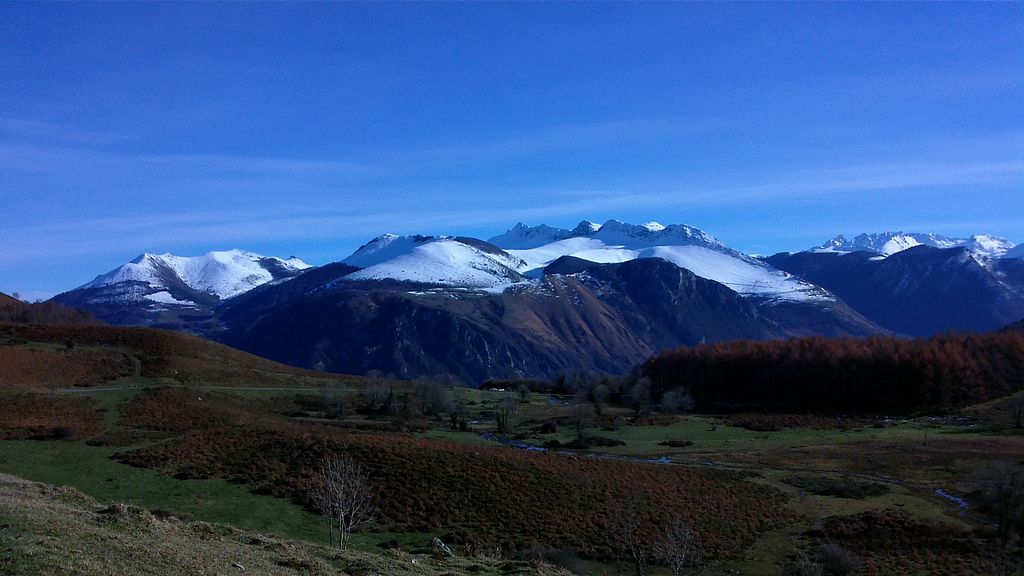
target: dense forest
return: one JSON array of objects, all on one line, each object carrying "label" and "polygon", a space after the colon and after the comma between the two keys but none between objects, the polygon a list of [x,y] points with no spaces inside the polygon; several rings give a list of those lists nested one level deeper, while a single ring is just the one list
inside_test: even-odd
[{"label": "dense forest", "polygon": [[1013,393],[1024,388],[1024,332],[1005,332],[988,334],[946,335],[914,340],[886,337],[859,339],[833,339],[814,337],[767,341],[737,341],[676,349],[654,356],[641,366],[642,376],[648,378],[655,396],[682,387],[692,396],[698,410],[752,410],[850,412],[882,414],[941,413]]}]

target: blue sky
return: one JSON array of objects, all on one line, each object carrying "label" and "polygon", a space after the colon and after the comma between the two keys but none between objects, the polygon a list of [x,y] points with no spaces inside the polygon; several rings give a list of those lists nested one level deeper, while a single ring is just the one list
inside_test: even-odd
[{"label": "blue sky", "polygon": [[321,263],[342,259],[366,240],[382,232],[467,234],[487,238],[519,222],[570,226],[582,219],[692,224],[743,251],[758,253],[803,249],[838,234],[901,229],[959,235],[990,233],[1024,242],[1024,10],[1019,3],[812,4],[408,3],[54,4],[2,3],[0,18],[0,290],[37,298],[70,289],[147,251],[187,255],[234,247]]}]

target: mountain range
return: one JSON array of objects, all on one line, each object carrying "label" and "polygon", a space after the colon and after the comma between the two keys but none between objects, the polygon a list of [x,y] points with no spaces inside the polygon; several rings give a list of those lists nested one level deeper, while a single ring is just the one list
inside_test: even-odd
[{"label": "mountain range", "polygon": [[379,235],[339,262],[313,268],[296,258],[281,259],[235,250],[189,258],[146,254],[54,300],[87,309],[106,322],[166,327],[201,334],[266,357],[299,366],[354,374],[376,370],[404,377],[454,375],[474,383],[488,378],[543,377],[578,370],[624,372],[661,349],[724,340],[781,338],[798,335],[859,336],[888,333],[919,335],[951,330],[992,330],[1024,317],[1024,260],[1011,242],[987,236],[956,239],[934,235],[894,233],[860,235],[850,242],[841,236],[807,251],[756,258],[731,248],[705,232],[687,225],[631,224],[611,220],[602,224],[584,221],[572,229],[520,224],[487,240],[457,236]]}]

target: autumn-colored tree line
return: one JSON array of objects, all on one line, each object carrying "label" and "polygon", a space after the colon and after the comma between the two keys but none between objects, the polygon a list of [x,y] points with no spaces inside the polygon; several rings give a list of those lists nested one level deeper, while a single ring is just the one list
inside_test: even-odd
[{"label": "autumn-colored tree line", "polygon": [[884,337],[838,339],[811,337],[766,341],[738,341],[674,349],[652,357],[641,366],[641,375],[648,379],[656,397],[671,389],[685,388],[695,401],[697,410],[767,410],[848,412],[883,414],[940,413],[1007,395],[1024,388],[1024,333],[941,335],[926,339]]},{"label": "autumn-colored tree line", "polygon": [[92,315],[85,311],[73,308],[51,301],[32,303],[22,302],[9,297],[0,298],[0,322],[6,323],[75,325],[80,324],[101,324]]}]

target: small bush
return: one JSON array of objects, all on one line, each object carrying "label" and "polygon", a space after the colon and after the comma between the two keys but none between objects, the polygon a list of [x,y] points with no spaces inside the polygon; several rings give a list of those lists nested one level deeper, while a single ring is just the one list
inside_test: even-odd
[{"label": "small bush", "polygon": [[823,477],[814,477],[800,476],[783,479],[783,482],[816,495],[860,500],[869,497],[877,497],[887,494],[890,490],[888,486],[873,482],[865,482],[846,477],[838,479]]},{"label": "small bush", "polygon": [[659,445],[664,446],[675,448],[683,448],[688,447],[693,445],[693,442],[689,440],[667,440],[659,443]]},{"label": "small bush", "polygon": [[73,428],[66,426],[58,426],[51,429],[50,434],[51,438],[55,440],[72,440],[75,436],[75,432]]},{"label": "small bush", "polygon": [[535,545],[522,552],[523,560],[545,562],[563,568],[574,574],[581,575],[587,574],[587,570],[578,556],[576,551],[572,549],[562,548],[554,548],[542,545]]},{"label": "small bush", "polygon": [[825,576],[847,576],[856,572],[861,568],[862,563],[858,556],[851,551],[836,544],[826,544],[820,548],[816,556],[816,561],[822,566],[822,574]]}]

